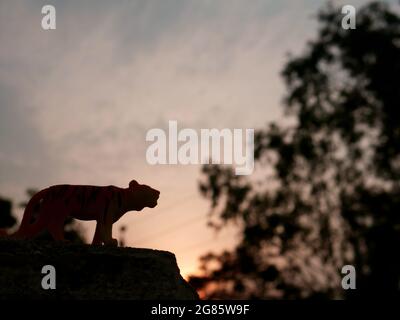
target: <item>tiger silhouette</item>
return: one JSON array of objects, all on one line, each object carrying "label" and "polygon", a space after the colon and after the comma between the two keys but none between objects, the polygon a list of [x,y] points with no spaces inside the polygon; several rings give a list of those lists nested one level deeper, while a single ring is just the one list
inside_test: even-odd
[{"label": "tiger silhouette", "polygon": [[119,241],[112,238],[112,225],[122,217],[127,211],[140,211],[146,207],[153,208],[157,205],[160,192],[154,189],[149,186],[140,184],[133,179],[129,184],[129,188],[121,188],[114,186],[67,185],[54,185],[40,191],[33,196],[27,204],[19,230],[13,236],[13,238],[22,239],[33,238],[42,232],[47,229],[55,241],[64,241],[64,221],[68,216],[82,220],[96,220],[97,224],[92,244],[101,245],[101,244],[117,246]]}]

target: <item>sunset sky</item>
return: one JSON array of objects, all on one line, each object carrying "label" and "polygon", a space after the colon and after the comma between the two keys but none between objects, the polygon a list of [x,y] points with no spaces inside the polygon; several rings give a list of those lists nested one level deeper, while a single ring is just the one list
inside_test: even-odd
[{"label": "sunset sky", "polygon": [[[146,132],[153,128],[167,128],[169,120],[178,120],[178,128],[259,128],[282,117],[281,105],[285,90],[279,74],[290,52],[297,55],[316,34],[315,13],[327,2],[314,0],[253,0],[218,0],[82,1],[40,1],[0,0],[0,194],[18,202],[26,199],[25,190],[29,187],[42,188],[59,183],[127,186],[132,178],[162,191],[157,208],[127,214],[114,227],[114,236],[118,236],[119,225],[127,225],[126,245],[166,250],[175,253],[183,276],[197,271],[199,255],[232,247],[237,237],[233,226],[216,235],[206,224],[209,202],[201,197],[198,191],[201,165],[149,165],[146,161]],[[57,30],[46,31],[41,28],[41,7],[50,3],[56,7]],[[93,235],[93,223],[83,223],[88,239]],[[334,1],[357,6],[366,1]],[[20,218],[23,212],[16,210]]]}]

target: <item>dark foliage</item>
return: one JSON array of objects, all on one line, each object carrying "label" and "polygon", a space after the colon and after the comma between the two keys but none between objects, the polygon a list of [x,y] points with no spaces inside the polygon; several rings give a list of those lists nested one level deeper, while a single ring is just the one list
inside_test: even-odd
[{"label": "dark foliage", "polygon": [[[251,177],[235,176],[232,170],[218,166],[204,167],[200,189],[203,195],[211,201],[212,225],[219,228],[234,221],[239,226],[241,237],[235,250],[218,255],[209,254],[201,258],[205,276],[191,278],[191,284],[205,293],[207,298],[306,298],[399,297],[400,257],[398,250],[400,243],[400,118],[398,111],[400,104],[400,18],[385,3],[370,3],[357,11],[357,28],[353,30],[342,30],[340,9],[329,6],[319,13],[320,28],[317,39],[309,43],[303,55],[289,59],[282,73],[287,89],[285,109],[290,125],[274,124],[257,132],[255,142],[256,171]],[[341,267],[346,264],[353,264],[357,271],[357,290],[344,291],[341,287]]]},{"label": "dark foliage", "polygon": [[0,230],[3,229],[3,230],[12,228],[16,223],[16,220],[12,212],[12,203],[10,200],[6,199],[0,198]]}]

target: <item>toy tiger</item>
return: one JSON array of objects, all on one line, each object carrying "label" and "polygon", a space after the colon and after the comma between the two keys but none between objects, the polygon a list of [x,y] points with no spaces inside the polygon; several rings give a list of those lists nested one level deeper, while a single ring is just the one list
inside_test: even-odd
[{"label": "toy tiger", "polygon": [[144,207],[154,208],[157,204],[160,192],[146,185],[142,185],[134,180],[129,183],[129,188],[121,188],[114,186],[61,185],[52,186],[40,191],[33,196],[26,207],[20,228],[12,237],[21,239],[34,237],[43,231],[47,229],[55,240],[60,241],[64,241],[64,221],[68,216],[82,220],[96,220],[97,224],[92,243],[99,245],[103,244],[117,246],[119,241],[112,238],[112,225],[124,215],[127,211],[141,211]]}]

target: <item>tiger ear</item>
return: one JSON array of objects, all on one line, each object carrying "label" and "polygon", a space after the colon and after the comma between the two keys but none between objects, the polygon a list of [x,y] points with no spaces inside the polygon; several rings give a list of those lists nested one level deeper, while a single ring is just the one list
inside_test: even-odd
[{"label": "tiger ear", "polygon": [[129,184],[129,189],[133,189],[139,185],[137,181],[136,180],[132,180]]}]

